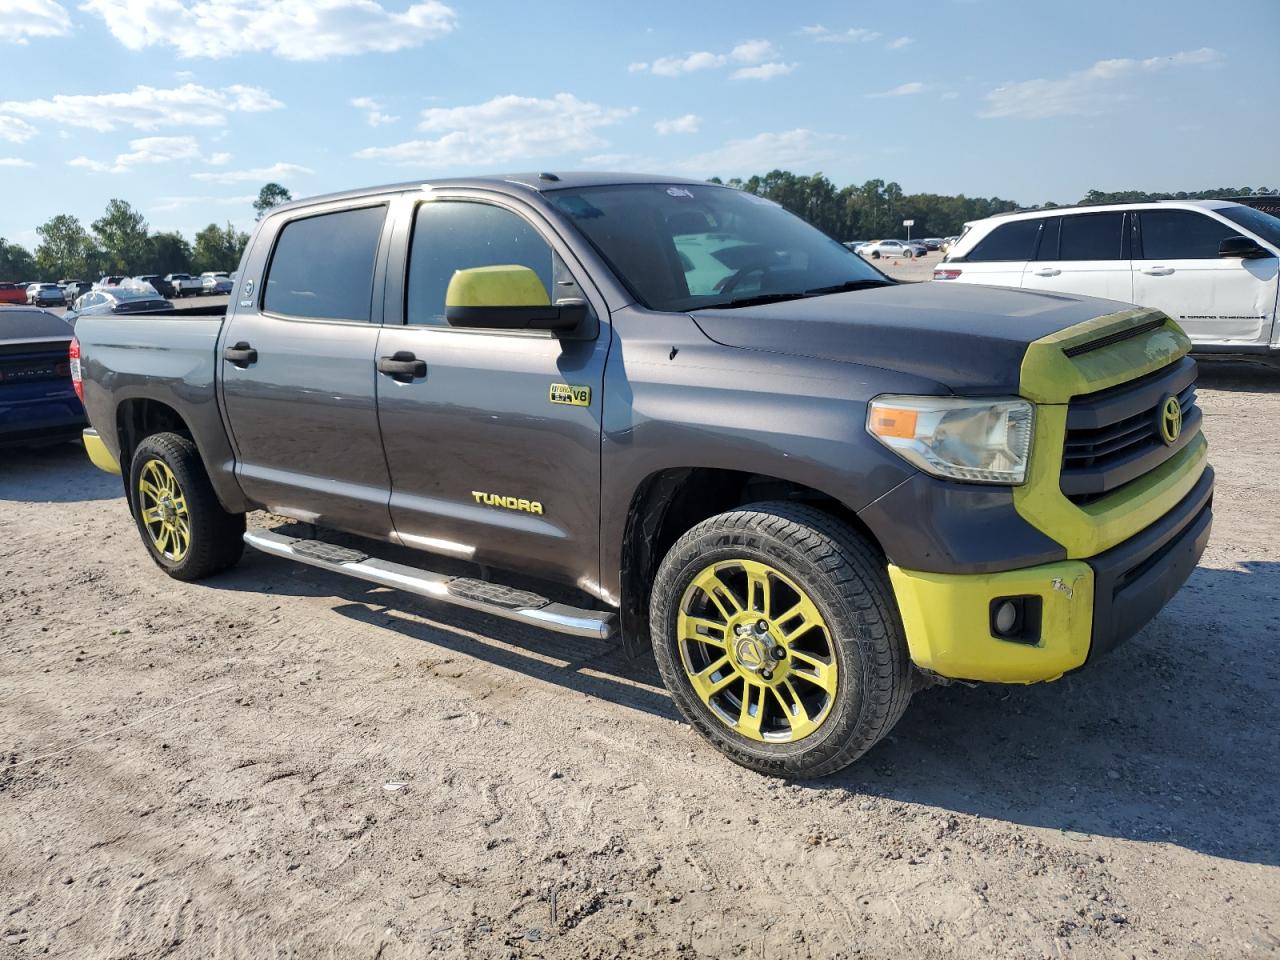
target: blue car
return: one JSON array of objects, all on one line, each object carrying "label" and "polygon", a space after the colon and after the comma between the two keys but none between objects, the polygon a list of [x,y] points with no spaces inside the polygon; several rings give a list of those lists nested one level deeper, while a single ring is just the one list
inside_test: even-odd
[{"label": "blue car", "polygon": [[71,377],[69,351],[73,335],[70,326],[58,316],[41,309],[21,307],[0,307],[0,447],[19,446],[36,446],[76,439],[87,424],[83,407],[74,389]]}]

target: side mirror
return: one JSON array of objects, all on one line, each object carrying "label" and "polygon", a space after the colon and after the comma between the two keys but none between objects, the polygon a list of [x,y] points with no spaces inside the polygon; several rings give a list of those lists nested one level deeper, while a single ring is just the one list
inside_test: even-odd
[{"label": "side mirror", "polygon": [[1243,236],[1231,236],[1221,241],[1218,254],[1220,258],[1264,259],[1273,256],[1270,252],[1251,239]]},{"label": "side mirror", "polygon": [[553,305],[540,278],[531,268],[517,265],[496,265],[459,270],[453,275],[446,293],[446,320],[451,326],[468,328],[567,331],[579,326],[588,313],[585,300],[562,300]]}]

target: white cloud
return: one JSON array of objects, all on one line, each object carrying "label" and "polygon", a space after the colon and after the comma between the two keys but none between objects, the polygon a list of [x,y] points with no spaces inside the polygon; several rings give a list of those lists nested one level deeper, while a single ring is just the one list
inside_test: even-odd
[{"label": "white cloud", "polygon": [[694,133],[698,132],[701,119],[697,114],[689,113],[677,118],[657,121],[654,125],[655,130],[661,135]]},{"label": "white cloud", "polygon": [[623,120],[632,110],[606,107],[562,93],[552,98],[542,99],[510,95],[497,97],[484,103],[450,108],[429,108],[422,113],[418,129],[439,136],[400,143],[394,146],[365,148],[354,154],[357,158],[428,167],[447,167],[488,165],[591,150],[607,145],[596,131]]},{"label": "white cloud", "polygon": [[227,165],[232,158],[232,154],[225,152],[217,152],[208,157],[205,162],[210,165],[219,166]]},{"label": "white cloud", "polygon": [[11,116],[0,116],[0,140],[19,144],[27,142],[36,135],[37,130],[34,126],[19,118]]},{"label": "white cloud", "polygon": [[867,94],[868,97],[873,98],[893,97],[914,95],[924,92],[928,89],[924,83],[916,81],[904,83],[886,91],[875,93]]},{"label": "white cloud", "polygon": [[755,65],[777,55],[776,49],[770,41],[762,39],[752,39],[737,44],[727,54],[700,51],[681,56],[662,57],[650,62],[635,62],[628,65],[628,72],[649,72],[657,76],[674,77],[699,71],[719,68],[731,63]]},{"label": "white cloud", "polygon": [[71,21],[65,8],[53,0],[0,0],[0,44],[8,42],[24,45],[32,38],[67,36],[71,29]]},{"label": "white cloud", "polygon": [[907,36],[901,36],[892,40],[886,45],[888,49],[895,50],[902,49],[914,43],[914,38]]},{"label": "white cloud", "polygon": [[229,197],[222,197],[199,195],[176,196],[160,197],[158,203],[147,207],[148,212],[161,213],[197,205],[204,207],[216,205],[221,206],[250,206],[256,198],[256,194]]},{"label": "white cloud", "polygon": [[829,43],[861,43],[870,42],[878,39],[882,36],[880,32],[862,28],[850,28],[844,31],[834,32],[821,25],[803,27],[801,32],[820,42]]},{"label": "white cloud", "polygon": [[105,132],[113,131],[119,124],[149,131],[164,126],[218,126],[227,123],[226,114],[230,112],[256,112],[275,109],[284,105],[259,88],[237,85],[214,89],[193,84],[186,84],[180,87],[167,89],[139,86],[128,92],[87,95],[56,95],[50,98],[24,101],[0,101],[0,113]]},{"label": "white cloud", "polygon": [[778,76],[782,76],[790,73],[796,68],[797,64],[790,64],[779,62],[768,62],[756,66],[740,68],[732,74],[732,79],[737,80],[749,79],[768,80]]},{"label": "white cloud", "polygon": [[803,170],[828,159],[831,154],[824,144],[829,138],[802,127],[788,131],[762,133],[750,138],[733,140],[719,148],[692,156],[674,166],[697,176],[723,176],[746,175],[777,168]]},{"label": "white cloud", "polygon": [[35,166],[31,162],[21,158],[9,157],[0,157],[0,167],[13,168],[25,168]]},{"label": "white cloud", "polygon": [[293,176],[312,174],[314,171],[304,166],[285,162],[278,162],[270,166],[243,170],[219,172],[200,172],[192,174],[192,179],[204,182],[223,184],[231,184],[249,182],[262,182],[278,180]]},{"label": "white cloud", "polygon": [[375,0],[85,0],[80,9],[99,15],[116,38],[132,51],[158,44],[172,45],[180,56],[220,58],[246,52],[268,52],[289,60],[322,60],[339,56],[409,49],[452,31],[456,25],[456,11],[437,0],[412,3],[402,12],[393,12]]},{"label": "white cloud", "polygon": [[130,152],[119,154],[111,165],[81,156],[68,161],[69,165],[97,172],[124,173],[137,166],[198,159],[201,153],[198,142],[191,136],[151,137],[130,140]]},{"label": "white cloud", "polygon": [[390,115],[382,111],[381,105],[372,97],[356,97],[349,101],[351,106],[366,112],[366,120],[370,126],[375,127],[399,121],[399,116]]},{"label": "white cloud", "polygon": [[1163,57],[1153,57],[1140,60],[1124,58],[1099,61],[1088,67],[1057,79],[1037,79],[1008,83],[986,94],[988,108],[979,115],[988,118],[1011,117],[1034,119],[1070,115],[1096,115],[1120,102],[1132,99],[1132,94],[1121,87],[1123,80],[1181,67],[1216,64],[1222,60],[1220,54],[1212,48],[1200,48]]}]

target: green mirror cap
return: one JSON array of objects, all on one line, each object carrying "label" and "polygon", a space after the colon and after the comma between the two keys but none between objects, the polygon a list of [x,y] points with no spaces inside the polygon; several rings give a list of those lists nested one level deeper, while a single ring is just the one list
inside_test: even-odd
[{"label": "green mirror cap", "polygon": [[518,265],[495,265],[458,270],[452,276],[446,294],[446,307],[550,307],[549,294],[536,272],[527,267]]}]

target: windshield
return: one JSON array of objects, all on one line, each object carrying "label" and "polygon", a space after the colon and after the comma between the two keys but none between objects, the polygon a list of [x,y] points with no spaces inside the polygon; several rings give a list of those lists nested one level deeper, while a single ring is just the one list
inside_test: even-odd
[{"label": "windshield", "polygon": [[1241,205],[1218,208],[1216,212],[1248,230],[1274,246],[1280,247],[1280,219],[1257,209]]},{"label": "windshield", "polygon": [[731,188],[713,185],[636,184],[551,192],[547,197],[570,218],[637,299],[650,310],[677,311],[814,295],[856,285],[891,282],[851,251],[771,201]]}]

